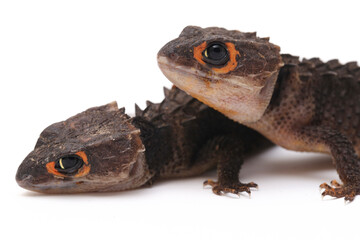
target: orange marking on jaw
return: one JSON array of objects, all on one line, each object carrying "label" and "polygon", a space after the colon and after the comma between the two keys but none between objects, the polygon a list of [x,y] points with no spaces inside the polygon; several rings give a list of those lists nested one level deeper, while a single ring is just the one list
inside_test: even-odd
[{"label": "orange marking on jaw", "polygon": [[194,47],[194,51],[193,52],[194,58],[200,63],[204,65],[205,65],[205,62],[201,59],[203,58],[202,54],[205,49],[206,49],[207,45],[206,41],[204,42],[198,46]]},{"label": "orange marking on jaw", "polygon": [[223,73],[221,74],[227,73],[233,70],[237,67],[238,63],[236,59],[237,55],[241,56],[240,55],[239,51],[237,51],[234,44],[229,42],[226,42],[225,45],[226,45],[230,55],[229,58],[227,65],[221,68],[212,68],[213,71],[219,73]]}]

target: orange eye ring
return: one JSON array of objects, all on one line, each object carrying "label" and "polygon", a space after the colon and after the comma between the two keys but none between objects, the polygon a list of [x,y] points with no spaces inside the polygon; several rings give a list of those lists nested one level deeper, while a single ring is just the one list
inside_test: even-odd
[{"label": "orange eye ring", "polygon": [[202,54],[205,50],[207,46],[207,44],[208,43],[204,42],[203,43],[195,47],[194,48],[193,55],[194,57],[200,64],[205,65],[207,64],[203,61],[203,56]]},{"label": "orange eye ring", "polygon": [[[76,174],[72,176],[71,177],[78,178],[78,177],[82,177],[86,175],[90,172],[91,165],[88,163],[88,159],[87,156],[84,151],[80,151],[74,154],[78,156],[82,159],[84,163],[81,168],[79,168]],[[59,172],[55,167],[56,161],[53,161],[46,164],[46,168],[49,173],[59,177],[70,177],[67,175]]]},{"label": "orange eye ring", "polygon": [[[212,67],[212,70],[217,73],[224,74],[232,71],[236,68],[238,64],[237,59],[236,61],[237,56],[241,56],[239,52],[240,51],[237,51],[234,44],[230,42],[225,42],[225,46],[226,46],[229,53],[229,60],[225,66],[220,68],[214,67]],[[203,52],[207,49],[208,45],[206,41],[201,44],[195,47],[194,48],[193,55],[196,60],[202,65],[206,65],[206,64],[203,59]]]}]

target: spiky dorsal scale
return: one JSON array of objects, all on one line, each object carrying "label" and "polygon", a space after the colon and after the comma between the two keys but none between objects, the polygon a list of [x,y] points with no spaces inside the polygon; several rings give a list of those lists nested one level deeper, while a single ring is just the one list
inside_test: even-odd
[{"label": "spiky dorsal scale", "polygon": [[314,81],[315,79],[319,79],[319,76],[330,75],[336,76],[327,81],[345,81],[356,82],[360,83],[360,68],[356,62],[349,62],[345,64],[341,64],[337,59],[330,60],[325,63],[318,58],[304,59],[301,62],[298,57],[287,54],[282,54],[282,58],[285,65],[294,64],[298,65],[298,71],[300,80],[304,82],[309,81]]},{"label": "spiky dorsal scale", "polygon": [[143,112],[140,107],[136,104],[135,105],[135,116],[140,116],[144,113]]},{"label": "spiky dorsal scale", "polygon": [[152,103],[147,100],[147,106],[142,112],[138,106],[136,106],[136,115],[150,121],[159,128],[167,127],[170,121],[172,122],[179,121],[179,124],[186,124],[196,119],[197,114],[209,108],[195,99],[183,91],[175,87],[174,86],[171,90],[165,89],[164,90],[165,99],[161,103],[157,104]]},{"label": "spiky dorsal scale", "polygon": [[169,89],[165,87],[163,89],[165,98],[169,96],[170,92],[170,89]]},{"label": "spiky dorsal scale", "polygon": [[255,32],[248,32],[250,33],[245,33],[246,37],[248,38],[255,39],[257,37],[257,33]]},{"label": "spiky dorsal scale", "polygon": [[333,60],[328,60],[330,61],[326,62],[327,67],[332,70],[334,70],[338,68],[341,68],[343,65],[336,59],[331,59]]},{"label": "spiky dorsal scale", "polygon": [[119,108],[119,113],[124,114],[125,114],[125,107],[121,107],[123,108]]},{"label": "spiky dorsal scale", "polygon": [[[331,125],[331,127],[341,129],[350,136],[353,136],[351,140],[356,144],[359,140],[355,136],[360,137],[360,100],[359,96],[360,90],[360,68],[356,62],[351,62],[346,64],[342,64],[337,60],[331,60],[327,62],[323,62],[318,58],[304,59],[297,64],[295,68],[292,68],[298,76],[300,81],[293,81],[293,86],[299,94],[297,100],[301,98],[304,100],[307,99],[313,103],[315,108],[312,120],[315,124],[320,124]],[[296,60],[293,56],[287,55],[282,55],[284,63],[283,69],[291,68]],[[273,100],[273,105],[277,102]],[[284,69],[282,72],[286,72]]]},{"label": "spiky dorsal scale", "polygon": [[161,104],[155,104],[147,102],[147,107],[145,108],[140,116],[149,119],[147,120],[151,120],[155,117],[153,116],[157,116],[159,112],[159,105]]},{"label": "spiky dorsal scale", "polygon": [[317,67],[324,65],[324,63],[318,58],[314,58],[308,59],[304,58],[301,63],[302,65],[307,67],[311,69],[315,69]]},{"label": "spiky dorsal scale", "polygon": [[345,64],[345,65],[348,70],[349,71],[353,71],[359,68],[359,67],[356,61],[352,61],[354,62],[349,62]]},{"label": "spiky dorsal scale", "polygon": [[287,64],[298,64],[300,63],[299,58],[298,56],[293,56],[289,54],[282,54],[281,56],[284,63]]},{"label": "spiky dorsal scale", "polygon": [[[314,100],[316,110],[312,120],[317,124],[323,122],[326,124],[332,124],[331,127],[342,129],[351,136],[360,135],[360,107],[360,98],[358,97],[360,92],[360,68],[356,62],[350,62],[346,64],[341,64],[337,59],[324,62],[318,58],[304,59],[297,65],[297,72],[302,83],[296,86],[301,88],[299,91],[301,96],[305,95]],[[290,62],[289,57],[284,58],[285,65]],[[351,141],[358,141],[355,137]]]},{"label": "spiky dorsal scale", "polygon": [[148,106],[153,105],[155,104],[150,101],[148,100],[147,99],[146,104]]}]

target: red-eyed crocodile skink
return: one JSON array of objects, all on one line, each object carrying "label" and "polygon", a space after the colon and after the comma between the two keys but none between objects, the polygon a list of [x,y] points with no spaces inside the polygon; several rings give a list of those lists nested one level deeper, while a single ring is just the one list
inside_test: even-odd
[{"label": "red-eyed crocodile skink", "polygon": [[124,109],[118,109],[116,102],[102,106],[89,109],[64,121],[50,125],[41,134],[34,149],[19,166],[16,176],[16,180],[20,186],[29,190],[46,193],[70,193],[116,191],[138,188],[153,183],[155,179],[195,176],[217,166],[218,181],[209,180],[204,183],[213,185],[213,192],[219,194],[223,192],[217,185],[230,187],[227,191],[236,194],[244,191],[250,193],[250,188],[258,186],[254,183],[240,183],[238,176],[243,161],[244,155],[271,145],[269,141],[256,132],[229,119],[220,113],[210,108],[175,87],[170,90],[165,89],[165,99],[159,104],[147,103],[147,108],[143,111],[136,107],[136,117],[130,117],[126,114]]},{"label": "red-eyed crocodile skink", "polygon": [[346,64],[340,64],[338,60],[323,62],[317,58],[299,60],[299,58],[286,54],[280,55],[280,47],[269,42],[269,38],[258,38],[255,33],[246,33],[238,31],[229,31],[223,28],[212,27],[204,28],[189,26],[184,29],[179,37],[166,44],[158,53],[158,63],[162,71],[171,82],[197,99],[223,113],[230,118],[259,132],[273,142],[289,150],[327,153],[331,155],[336,169],[343,184],[332,181],[330,186],[325,183],[320,186],[323,190],[323,196],[327,195],[352,201],[360,192],[360,69],[356,62],[350,62]]}]

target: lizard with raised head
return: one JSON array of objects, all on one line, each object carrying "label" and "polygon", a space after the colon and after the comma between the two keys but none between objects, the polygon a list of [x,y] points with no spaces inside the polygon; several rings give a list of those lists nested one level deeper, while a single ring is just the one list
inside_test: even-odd
[{"label": "lizard with raised head", "polygon": [[[68,193],[118,191],[137,188],[150,184],[158,179],[193,176],[198,175],[212,168],[217,167],[218,181],[232,188],[231,192],[236,194],[244,191],[250,193],[250,188],[258,186],[254,183],[240,183],[238,176],[244,155],[264,148],[271,145],[269,141],[256,132],[229,119],[222,114],[208,107],[174,86],[171,90],[164,89],[166,98],[160,103],[156,104],[147,101],[147,107],[143,111],[136,106],[136,117],[130,117],[126,114],[124,109],[118,109],[116,102],[111,103],[103,106],[91,108],[64,121],[52,124],[42,132],[33,151],[25,158],[19,167],[16,176],[16,180],[20,186],[29,190],[46,193]],[[221,194],[221,189],[213,188],[214,193]]]},{"label": "lizard with raised head", "polygon": [[[299,58],[286,54],[280,55],[280,47],[269,42],[269,38],[258,38],[255,33],[246,33],[238,31],[229,31],[223,28],[212,27],[204,28],[189,26],[184,29],[179,37],[166,44],[158,53],[158,64],[162,71],[171,82],[194,97],[224,114],[234,120],[256,130],[273,142],[289,150],[327,153],[332,155],[334,164],[342,182],[331,181],[331,185],[324,183],[319,186],[323,189],[322,196],[328,195],[352,201],[360,192],[360,69],[356,62],[351,62],[344,65],[335,60],[324,62],[317,58],[299,60]],[[220,183],[214,186],[222,188],[228,188]]]}]

